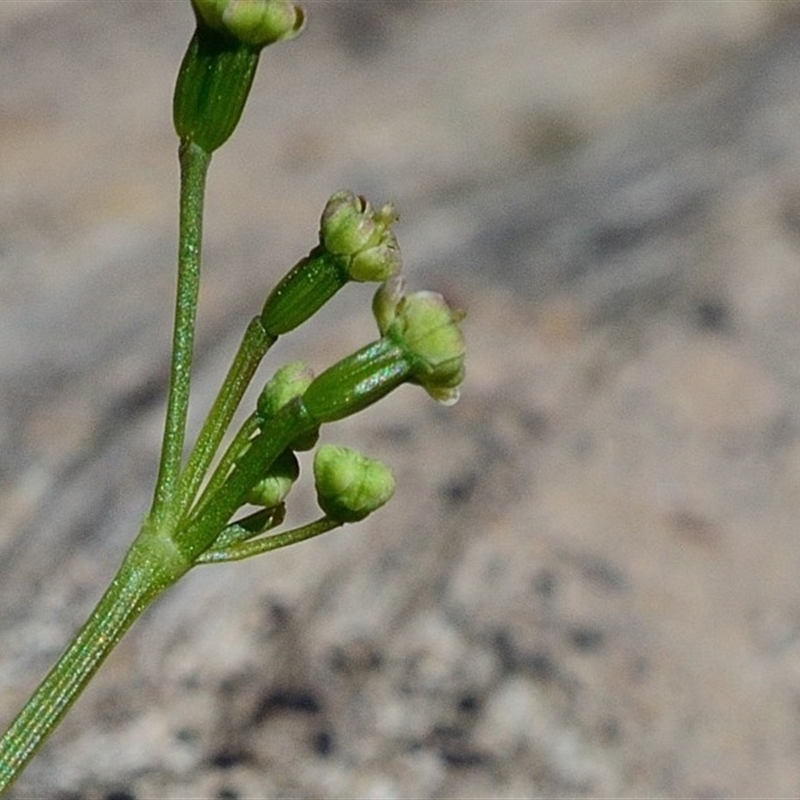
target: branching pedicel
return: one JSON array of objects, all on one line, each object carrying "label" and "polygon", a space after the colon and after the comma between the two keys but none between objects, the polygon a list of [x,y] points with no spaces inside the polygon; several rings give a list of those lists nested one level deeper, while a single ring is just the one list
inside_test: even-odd
[{"label": "branching pedicel", "polygon": [[[455,402],[464,373],[464,347],[459,314],[452,311],[440,295],[430,292],[406,293],[400,276],[401,256],[392,227],[397,215],[390,203],[377,209],[347,190],[333,194],[322,214],[318,244],[277,284],[246,331],[218,395],[187,458],[184,447],[200,269],[204,187],[211,154],[230,137],[243,111],[262,47],[298,35],[304,23],[304,13],[287,0],[192,0],[197,26],[180,69],[173,101],[181,170],[178,269],[172,363],[162,453],[152,507],[114,579],[94,611],[0,741],[0,792],[9,787],[60,720],[131,624],[154,599],[196,565],[238,560],[307,539],[347,523],[361,520],[391,498],[395,483],[387,467],[345,447],[321,446],[315,454],[313,470],[322,517],[296,529],[274,532],[283,523],[286,498],[299,473],[295,452],[315,447],[320,426],[359,412],[405,382],[417,383],[439,402]],[[307,365],[295,363],[279,368],[260,394],[256,407],[220,453],[233,416],[263,357],[277,338],[299,327],[349,281],[381,282],[373,304],[380,337],[315,377]]]}]

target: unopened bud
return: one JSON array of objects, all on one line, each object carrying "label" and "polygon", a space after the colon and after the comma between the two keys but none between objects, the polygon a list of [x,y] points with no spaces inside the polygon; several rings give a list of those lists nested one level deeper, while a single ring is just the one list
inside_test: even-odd
[{"label": "unopened bud", "polygon": [[378,291],[373,306],[383,337],[336,363],[315,378],[303,396],[302,402],[309,416],[319,424],[335,421],[359,412],[382,398],[406,381],[420,384],[435,399],[445,404],[456,403],[464,373],[465,344],[459,323],[463,315],[451,309],[440,294],[424,291],[407,295],[403,293],[403,283],[395,280],[383,285]]},{"label": "unopened bud", "polygon": [[339,522],[354,522],[364,518],[388,501],[394,492],[395,485],[392,473],[382,462],[371,459],[352,449],[330,445],[322,445],[315,454],[313,469],[318,501],[321,508],[330,519]]},{"label": "unopened bud", "polygon": [[263,419],[268,419],[275,416],[279,410],[297,397],[301,397],[314,379],[313,370],[306,364],[300,361],[287,363],[278,369],[264,387],[257,401],[257,408],[259,416]]},{"label": "unopened bud", "polygon": [[[303,362],[291,362],[278,369],[262,390],[257,402],[257,413],[263,422],[273,417],[285,406],[297,398],[301,397],[312,383],[314,376],[312,369]],[[291,443],[291,449],[299,451],[309,450],[316,444],[318,437],[318,431],[312,431],[299,437]]]},{"label": "unopened bud", "polygon": [[396,218],[393,207],[389,204],[374,212],[367,201],[347,191],[340,191],[330,198],[321,216],[320,231],[320,244],[290,270],[268,296],[261,313],[261,324],[271,336],[276,337],[295,329],[313,315],[349,281],[384,281],[397,273],[401,266],[400,250],[395,235],[389,228]]},{"label": "unopened bud", "polygon": [[198,14],[208,27],[230,35],[239,41],[252,47],[261,48],[272,43],[293,38],[299,34],[304,23],[304,13],[299,7],[286,0],[193,0],[193,4]]},{"label": "unopened bud", "polygon": [[395,280],[383,285],[378,291],[373,302],[373,309],[380,331],[386,336],[403,344],[414,359],[415,364],[411,380],[420,385],[434,398],[446,404],[457,402],[460,393],[458,388],[464,377],[465,341],[459,324],[464,314],[451,309],[440,294],[428,290],[404,295],[402,282]]},{"label": "unopened bud", "polygon": [[246,502],[251,504],[270,508],[278,505],[284,501],[292,486],[299,476],[299,465],[297,459],[292,450],[286,450],[272,463],[267,474],[249,491],[246,497]]},{"label": "unopened bud", "polygon": [[350,258],[348,271],[351,279],[358,281],[383,281],[397,273],[401,266],[401,256],[395,235],[390,229],[397,218],[394,206],[388,202],[376,212],[366,199],[348,191],[341,191],[334,194],[328,202],[321,218],[320,243],[328,252]]},{"label": "unopened bud", "polygon": [[179,71],[173,99],[173,116],[175,129],[182,142],[192,142],[209,154],[221,146],[232,134],[240,119],[253,81],[261,49],[267,44],[296,36],[302,27],[304,19],[302,11],[286,0],[193,0],[197,21],[197,27],[188,47]]}]

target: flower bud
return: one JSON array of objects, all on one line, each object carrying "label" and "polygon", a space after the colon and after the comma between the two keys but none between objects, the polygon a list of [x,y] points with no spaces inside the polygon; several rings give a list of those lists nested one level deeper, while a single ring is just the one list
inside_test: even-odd
[{"label": "flower bud", "polygon": [[173,115],[175,129],[182,142],[191,141],[209,154],[221,146],[232,134],[242,114],[254,77],[260,51],[265,45],[295,36],[299,33],[304,21],[303,12],[286,0],[192,0],[198,23],[179,70],[173,101]]},{"label": "flower bud", "polygon": [[246,495],[246,502],[255,505],[271,508],[277,506],[284,501],[292,486],[299,476],[299,465],[293,450],[287,449],[272,463],[267,474],[256,483]]},{"label": "flower bud", "polygon": [[[301,397],[313,381],[314,375],[310,367],[302,362],[291,362],[278,369],[262,390],[257,402],[257,413],[263,422],[273,417],[285,406],[296,398]],[[291,442],[291,449],[299,451],[309,450],[315,445],[318,439],[318,431],[312,431]]]},{"label": "flower bud", "polygon": [[315,454],[313,467],[318,503],[327,516],[334,521],[345,523],[359,521],[387,502],[394,493],[395,483],[391,472],[382,462],[371,459],[349,448],[323,444]]},{"label": "flower bud", "polygon": [[433,397],[444,404],[452,404],[459,398],[458,388],[464,377],[464,339],[458,323],[463,315],[450,309],[440,294],[426,291],[405,295],[401,281],[396,280],[385,283],[377,292],[373,306],[383,337],[329,367],[314,380],[303,395],[302,402],[306,412],[318,425],[342,419],[360,411],[382,398],[405,381],[420,384]]},{"label": "flower bud", "polygon": [[330,198],[321,216],[320,244],[289,271],[268,296],[261,313],[261,324],[270,336],[276,337],[295,329],[315,313],[349,281],[383,281],[394,275],[401,267],[400,250],[394,233],[389,228],[397,216],[389,203],[375,213],[366,200],[355,196],[352,192],[340,191]]},{"label": "flower bud", "polygon": [[257,409],[259,416],[263,419],[268,419],[275,416],[279,410],[297,397],[301,397],[311,383],[314,377],[313,372],[307,364],[298,361],[287,363],[278,369],[264,387],[257,401]]},{"label": "flower bud", "polygon": [[274,42],[293,38],[299,34],[304,24],[304,13],[299,7],[286,0],[193,0],[193,4],[198,15],[209,28],[232,36],[240,42],[259,49]]},{"label": "flower bud", "polygon": [[348,272],[351,279],[358,281],[383,281],[397,273],[401,265],[400,253],[396,238],[390,228],[397,218],[393,204],[387,203],[376,212],[365,199],[348,191],[339,191],[330,198],[321,217],[320,243],[329,253],[350,257]]},{"label": "flower bud", "polygon": [[459,394],[458,388],[464,376],[465,341],[459,324],[464,314],[451,309],[440,294],[428,290],[404,295],[402,282],[395,280],[385,284],[379,289],[373,302],[373,309],[380,331],[387,337],[402,343],[415,361],[411,380],[420,385],[434,398],[446,404],[451,404],[457,401]]}]

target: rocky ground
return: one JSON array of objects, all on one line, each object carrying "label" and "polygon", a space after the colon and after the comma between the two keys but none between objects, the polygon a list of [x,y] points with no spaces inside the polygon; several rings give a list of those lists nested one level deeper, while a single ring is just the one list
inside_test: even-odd
[{"label": "rocky ground", "polygon": [[[195,420],[211,397],[243,328],[275,278],[314,243],[318,214],[329,193],[343,187],[398,204],[399,233],[412,286],[435,288],[468,311],[469,373],[460,404],[445,410],[410,387],[326,437],[359,446],[393,465],[400,485],[395,502],[366,523],[251,562],[194,571],[138,623],[9,797],[74,799],[245,798],[797,797],[800,791],[800,5],[793,2],[308,2],[309,30],[296,42],[266,51],[244,124],[211,168]],[[192,25],[188,2],[4,1],[0,16],[0,725],[10,718],[96,601],[146,510],[156,467],[167,365],[175,239],[176,169],[170,119],[171,84]],[[367,288],[342,295],[314,324],[278,347],[277,360],[302,357],[321,367],[373,336]],[[297,513],[311,513],[311,495],[300,493]]]}]

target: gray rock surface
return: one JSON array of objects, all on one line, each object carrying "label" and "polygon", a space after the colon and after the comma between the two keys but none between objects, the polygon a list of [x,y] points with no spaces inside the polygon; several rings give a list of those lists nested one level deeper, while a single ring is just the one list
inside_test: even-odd
[{"label": "gray rock surface", "polygon": [[[468,311],[469,373],[460,404],[442,409],[411,388],[325,435],[378,455],[395,467],[400,491],[393,504],[365,523],[251,562],[194,571],[140,620],[9,796],[13,798],[220,798],[792,797],[800,795],[800,120],[800,6],[796,3],[308,2],[309,28],[299,41],[266,52],[245,122],[212,165],[194,424],[211,398],[241,331],[273,281],[313,244],[319,211],[330,192],[343,187],[398,203],[399,230],[411,283],[437,289]],[[188,2],[5,2],[0,3],[0,720],[5,725],[97,600],[147,507],[156,467],[167,366],[175,242],[176,169],[170,119],[171,84],[192,25]],[[368,289],[350,291],[304,331],[280,344],[274,362],[303,356],[320,368],[372,336]],[[297,515],[312,513],[311,495],[299,493]]]}]

